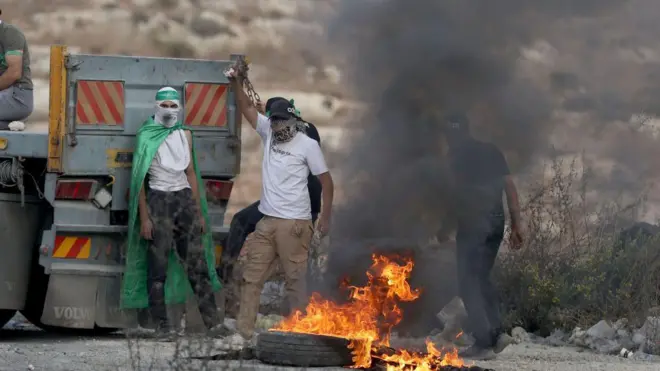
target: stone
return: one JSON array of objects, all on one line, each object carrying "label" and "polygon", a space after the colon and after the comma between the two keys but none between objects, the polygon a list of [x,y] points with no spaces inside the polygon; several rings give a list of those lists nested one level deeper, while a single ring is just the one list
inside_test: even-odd
[{"label": "stone", "polygon": [[467,317],[467,313],[464,306],[462,299],[459,297],[454,297],[437,315],[437,317],[443,325],[444,325],[450,322],[460,322]]},{"label": "stone", "polygon": [[647,313],[647,317],[660,317],[660,306],[656,306],[649,309],[648,309]]},{"label": "stone", "polygon": [[532,339],[531,338],[527,331],[524,328],[520,327],[516,327],[511,330],[511,335],[518,344],[528,342]]},{"label": "stone", "polygon": [[602,339],[614,339],[616,335],[616,332],[612,326],[605,320],[602,320],[585,332],[588,337]]},{"label": "stone", "polygon": [[612,323],[612,327],[615,331],[624,330],[628,328],[629,321],[625,318],[622,318],[618,320],[613,324]]},{"label": "stone", "polygon": [[576,327],[572,332],[570,337],[569,338],[569,343],[573,344],[573,345],[585,347],[586,345],[585,339],[586,335],[586,331],[582,330],[580,327]]},{"label": "stone", "polygon": [[645,353],[657,355],[660,355],[660,317],[647,317],[646,321],[640,330],[640,332],[645,336],[645,341],[643,344],[642,349]]},{"label": "stone", "polygon": [[256,323],[256,327],[257,331],[266,331],[274,327],[284,319],[283,317],[278,315],[270,314],[271,315],[259,316]]},{"label": "stone", "polygon": [[544,343],[551,346],[557,346],[555,347],[567,345],[566,344],[566,342],[568,338],[568,336],[564,331],[557,329],[552,332],[550,336],[544,339]]}]

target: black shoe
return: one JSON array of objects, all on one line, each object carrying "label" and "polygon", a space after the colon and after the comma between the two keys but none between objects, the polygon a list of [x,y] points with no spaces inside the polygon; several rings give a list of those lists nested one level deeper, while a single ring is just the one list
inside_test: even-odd
[{"label": "black shoe", "polygon": [[468,348],[460,352],[459,351],[459,356],[463,358],[472,360],[481,361],[485,361],[495,359],[496,355],[492,348],[484,348],[477,345],[473,345]]}]

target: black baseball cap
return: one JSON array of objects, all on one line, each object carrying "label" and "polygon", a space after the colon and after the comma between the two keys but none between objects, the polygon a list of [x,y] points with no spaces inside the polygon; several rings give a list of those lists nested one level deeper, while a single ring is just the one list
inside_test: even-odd
[{"label": "black baseball cap", "polygon": [[281,97],[277,96],[279,97],[272,97],[267,100],[265,107],[265,111],[268,112],[271,110],[273,102],[274,103],[280,101],[288,101],[288,99]]},{"label": "black baseball cap", "polygon": [[294,106],[289,101],[285,100],[279,100],[272,103],[270,110],[268,110],[270,118],[289,119],[296,117],[296,110]]}]

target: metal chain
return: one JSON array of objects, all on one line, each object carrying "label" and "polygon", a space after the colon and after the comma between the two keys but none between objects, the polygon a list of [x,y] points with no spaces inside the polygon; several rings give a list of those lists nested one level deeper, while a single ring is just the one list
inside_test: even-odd
[{"label": "metal chain", "polygon": [[252,102],[252,104],[256,106],[257,102],[261,101],[259,94],[255,90],[251,82],[248,77],[249,66],[249,62],[246,57],[241,56],[237,60],[235,65],[233,68],[237,70],[238,74],[242,80],[242,84],[248,96]]}]

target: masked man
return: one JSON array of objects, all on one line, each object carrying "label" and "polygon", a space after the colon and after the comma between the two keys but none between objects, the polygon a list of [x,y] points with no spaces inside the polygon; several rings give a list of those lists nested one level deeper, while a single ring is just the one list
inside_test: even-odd
[{"label": "masked man", "polygon": [[148,305],[158,333],[168,335],[175,328],[167,322],[166,304],[185,303],[191,288],[196,297],[202,317],[207,328],[212,329],[218,325],[219,320],[213,292],[221,288],[214,266],[213,246],[210,234],[206,227],[208,220],[206,199],[203,189],[198,186],[201,182],[191,132],[183,127],[179,120],[181,105],[179,93],[174,88],[164,87],[156,95],[156,114],[146,121],[138,131],[133,161],[129,218],[129,234],[126,269],[123,285],[122,305],[126,308],[143,308]]},{"label": "masked man", "polygon": [[502,193],[506,194],[511,223],[511,246],[518,249],[522,242],[520,210],[516,188],[509,171],[508,165],[502,153],[495,145],[479,141],[470,135],[468,117],[461,113],[448,115],[445,119],[445,134],[449,149],[449,163],[454,185],[453,199],[456,203],[455,207],[457,227],[456,237],[457,261],[459,276],[459,290],[468,315],[468,330],[473,333],[476,343],[460,355],[464,357],[483,360],[492,358],[510,344],[512,339],[502,331],[498,296],[490,277],[504,233],[505,221]]},{"label": "masked man", "polygon": [[311,209],[307,180],[309,174],[317,176],[322,186],[322,208],[317,224],[320,234],[327,234],[330,218],[333,195],[333,183],[319,144],[304,134],[304,123],[297,117],[295,107],[287,100],[272,103],[268,117],[258,112],[242,88],[241,77],[232,71],[229,75],[240,112],[261,137],[264,148],[262,167],[262,192],[259,209],[264,216],[257,224],[254,232],[248,236],[245,247],[246,253],[243,269],[240,308],[237,320],[238,334],[244,340],[252,338],[260,302],[260,292],[278,257],[284,271],[288,303],[295,309],[303,309],[307,302],[306,279],[308,252],[313,233]]},{"label": "masked man", "polygon": [[30,56],[26,39],[23,33],[13,25],[0,21],[0,130],[24,130],[24,124],[19,121],[27,118],[33,112],[33,84],[31,79]]},{"label": "masked man", "polygon": [[[225,256],[223,260],[226,270],[226,279],[231,276],[231,263],[237,258],[247,236],[255,230],[256,225],[264,215],[259,210],[260,201],[256,201],[235,214],[232,219],[225,249]],[[307,181],[311,207],[312,223],[315,223],[321,208],[321,184],[317,177],[309,174]],[[260,113],[268,116],[273,103],[288,100],[282,97],[274,97],[267,100],[265,104],[258,107]],[[318,131],[314,125],[307,122],[303,122],[305,134],[316,141],[320,144],[320,137]],[[300,119],[300,114],[297,110],[296,115]]]}]

